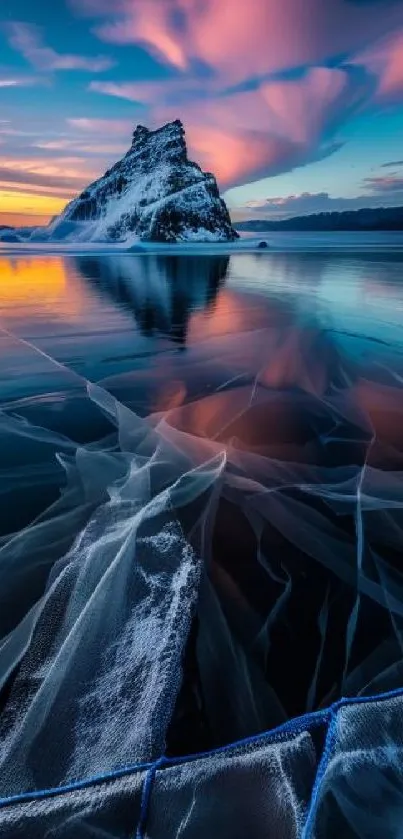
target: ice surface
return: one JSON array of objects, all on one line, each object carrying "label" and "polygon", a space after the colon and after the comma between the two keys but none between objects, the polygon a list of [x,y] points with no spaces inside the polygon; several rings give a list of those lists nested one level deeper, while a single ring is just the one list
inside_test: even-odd
[{"label": "ice surface", "polygon": [[[403,341],[393,349],[357,332],[349,335],[315,325],[306,313],[290,325],[279,304],[270,323],[254,330],[234,328],[172,355],[168,367],[149,371],[150,390],[164,377],[181,383],[174,395],[142,420],[127,404],[141,377],[136,369],[93,385],[57,363],[65,394],[59,410],[67,411],[73,393],[108,424],[96,441],[85,444],[39,421],[31,398],[2,405],[1,422],[2,465],[0,491],[6,504],[18,485],[25,500],[42,488],[61,489],[60,495],[16,533],[5,533],[0,541],[1,605],[0,677],[4,687],[0,729],[0,787],[3,797],[79,781],[172,755],[167,765],[154,765],[148,783],[149,836],[213,836],[242,837],[249,823],[257,836],[377,838],[383,824],[386,839],[397,839],[401,817],[401,698],[367,702],[367,698],[402,689],[403,582],[401,564],[403,513]],[[89,799],[82,793],[82,835],[93,819],[99,835],[131,835],[126,825],[120,834],[98,825],[100,799],[95,789]],[[35,802],[34,813],[52,830],[63,804]],[[231,743],[285,725],[278,735],[235,746]],[[210,373],[208,395],[196,378],[198,368]],[[188,752],[213,750],[227,743],[228,749],[189,759]],[[56,364],[42,351],[39,370]],[[30,818],[20,801],[19,818]],[[137,804],[133,811],[134,828],[139,818]],[[18,820],[7,814],[13,832]]]},{"label": "ice surface", "polygon": [[[3,794],[83,777],[158,757],[164,749],[164,738],[180,682],[181,658],[197,597],[200,561],[184,536],[176,510],[208,490],[222,468],[222,458],[213,458],[182,476],[177,455],[161,443],[156,434],[100,390],[91,386],[88,394],[118,425],[120,448],[114,452],[79,449],[67,465],[70,488],[83,485],[87,502],[95,501],[95,509],[66,554],[52,564],[43,596],[11,634],[4,638],[0,653],[6,676],[24,655],[0,722],[0,786]],[[54,513],[46,525],[40,522],[18,536],[18,556],[27,559],[36,531],[39,539],[60,540],[62,524]],[[14,539],[3,548],[2,574],[16,550]],[[22,433],[36,437],[36,430],[24,423]],[[22,424],[10,418],[9,424],[18,434]],[[72,515],[65,510],[62,521],[73,526]],[[44,749],[47,756],[45,764],[41,756]],[[49,444],[57,442],[49,436]]]}]

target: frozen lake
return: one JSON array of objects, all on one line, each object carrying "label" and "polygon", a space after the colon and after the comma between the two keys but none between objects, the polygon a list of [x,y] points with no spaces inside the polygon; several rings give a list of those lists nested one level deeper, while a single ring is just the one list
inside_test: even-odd
[{"label": "frozen lake", "polygon": [[[159,500],[141,545],[158,535],[168,515],[176,515],[178,532],[199,558],[200,590],[187,589],[192,626],[189,641],[176,635],[185,655],[185,674],[168,733],[169,752],[176,754],[211,748],[273,727],[296,715],[327,706],[342,696],[367,694],[402,687],[400,623],[403,612],[402,536],[403,398],[403,254],[394,234],[371,238],[372,248],[355,236],[318,247],[295,233],[293,248],[284,248],[286,237],[276,233],[269,250],[212,254],[42,253],[0,252],[0,390],[2,407],[0,445],[0,569],[3,581],[0,603],[0,635],[10,639],[0,653],[0,673],[7,697],[25,646],[39,643],[29,621],[47,622],[49,585],[62,585],[66,552],[76,543],[85,545],[92,516],[105,515],[105,526],[90,537],[96,548],[73,559],[87,576],[74,582],[74,628],[66,626],[65,651],[77,632],[81,650],[120,649],[119,621],[139,592],[130,576],[134,565],[125,534],[134,532],[140,513]],[[97,687],[117,671],[95,657],[89,677]],[[65,676],[83,690],[72,649]],[[44,680],[44,703],[60,702],[54,682]],[[174,592],[160,603],[162,623]],[[119,507],[118,519],[108,520],[111,504]],[[80,695],[74,708],[83,708],[89,697]],[[147,554],[145,575],[154,560]],[[107,577],[106,599],[99,594]],[[75,771],[82,774],[80,753]]]}]

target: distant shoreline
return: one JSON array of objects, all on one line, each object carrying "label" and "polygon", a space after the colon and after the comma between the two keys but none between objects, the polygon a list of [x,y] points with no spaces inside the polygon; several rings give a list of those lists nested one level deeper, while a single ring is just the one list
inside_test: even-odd
[{"label": "distant shoreline", "polygon": [[277,232],[281,231],[308,232],[338,232],[381,231],[390,232],[403,231],[403,207],[382,207],[378,208],[365,208],[353,211],[329,212],[298,216],[280,220],[256,219],[245,221],[236,222],[232,224],[237,231],[252,232]]}]

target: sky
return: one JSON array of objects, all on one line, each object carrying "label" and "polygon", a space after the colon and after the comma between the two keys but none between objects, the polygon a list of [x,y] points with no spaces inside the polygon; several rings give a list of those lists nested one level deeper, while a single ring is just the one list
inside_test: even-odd
[{"label": "sky", "polygon": [[315,212],[403,204],[403,0],[0,0],[0,224],[44,224],[90,182],[103,173],[130,145],[132,132],[139,122],[153,129],[178,116],[185,125],[189,156],[214,173],[234,220],[253,218],[279,218]]}]

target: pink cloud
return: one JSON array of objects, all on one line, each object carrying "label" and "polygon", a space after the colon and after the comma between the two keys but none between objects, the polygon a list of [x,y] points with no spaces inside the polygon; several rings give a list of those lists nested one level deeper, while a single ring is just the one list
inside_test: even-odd
[{"label": "pink cloud", "polygon": [[[320,0],[254,0],[237,4],[235,12],[233,0],[122,0],[113,6],[113,13],[106,0],[71,0],[77,10],[106,16],[107,20],[94,29],[102,40],[120,44],[136,43],[144,46],[152,53],[168,64],[182,71],[191,69],[194,59],[205,62],[222,81],[234,84],[252,76],[268,74],[307,64],[320,64],[330,57],[355,51],[364,47],[369,41],[386,33],[403,21],[403,13],[399,4],[369,4],[363,14],[363,5],[345,0],[333,0],[330,4]],[[181,26],[176,25],[178,13],[181,18]]]},{"label": "pink cloud", "polygon": [[[322,154],[321,139],[326,128],[332,121],[341,122],[345,106],[359,99],[361,88],[352,83],[348,72],[339,69],[313,68],[297,80],[264,82],[255,90],[206,99],[186,95],[181,104],[180,112],[185,124],[190,153],[205,167],[215,173],[221,185],[227,187],[293,167]],[[166,84],[160,82],[136,83],[91,82],[91,89],[103,93],[153,105],[153,123],[157,125],[176,117],[179,106],[165,103],[176,91],[176,81],[171,81]],[[190,81],[185,79],[179,86],[180,92],[186,94]],[[328,152],[334,150],[334,146],[327,146]]]},{"label": "pink cloud", "polygon": [[73,54],[61,54],[42,44],[41,30],[36,25],[22,22],[12,22],[7,25],[10,45],[21,54],[32,66],[41,71],[66,70],[84,70],[92,72],[100,72],[111,68],[114,62],[102,56],[89,57]]},{"label": "pink cloud", "polygon": [[380,99],[388,100],[400,99],[403,94],[403,29],[373,45],[354,59],[354,62],[362,66],[377,79],[376,96]]},{"label": "pink cloud", "polygon": [[[101,18],[93,29],[101,40],[111,43],[140,45],[174,70],[166,81],[92,81],[88,87],[91,91],[143,104],[150,117],[143,120],[155,126],[178,116],[184,121],[191,154],[206,168],[213,170],[222,185],[226,187],[280,172],[322,157],[338,148],[337,131],[350,114],[370,101],[376,76],[379,96],[391,98],[403,86],[403,44],[399,35],[389,36],[390,31],[400,32],[403,25],[403,3],[387,1],[366,3],[350,0],[238,0],[116,0],[111,8],[110,0],[68,0],[79,13]],[[256,89],[229,94],[229,89],[252,79]],[[346,65],[339,68],[325,66],[330,58],[346,55]],[[348,65],[360,63],[367,73],[358,73]],[[374,50],[367,47],[376,41],[381,45]],[[200,74],[200,63],[210,72]],[[295,73],[283,73],[299,67],[297,78]]]},{"label": "pink cloud", "polygon": [[262,82],[254,90],[225,95],[200,98],[201,91],[209,90],[209,82],[198,88],[199,96],[195,102],[195,83],[190,79],[170,80],[166,82],[111,82],[92,81],[89,86],[89,90],[160,108],[176,106],[181,97],[181,107],[189,120],[202,119],[230,127],[274,131],[278,134],[290,137],[297,142],[304,142],[308,135],[318,134],[333,112],[341,112],[346,105],[359,100],[362,88],[352,81],[347,71],[335,68],[316,67],[309,70],[296,80]]},{"label": "pink cloud", "polygon": [[109,42],[122,44],[133,43],[133,40],[146,45],[153,53],[162,58],[172,65],[182,70],[186,69],[188,62],[185,45],[178,36],[174,29],[169,26],[169,15],[174,7],[170,0],[166,0],[166,4],[154,3],[146,2],[139,2],[135,4],[128,5],[126,15],[115,21],[97,28],[97,33],[101,39]]},{"label": "pink cloud", "polygon": [[316,67],[309,70],[296,80],[262,82],[255,90],[227,95],[200,101],[194,104],[185,106],[188,119],[195,120],[202,115],[204,120],[236,129],[254,129],[285,138],[296,144],[309,144],[319,139],[326,126],[333,120],[340,122],[346,107],[360,100],[362,93],[362,87],[352,80],[347,71],[335,68]]},{"label": "pink cloud", "polygon": [[269,136],[262,132],[225,130],[217,127],[196,124],[191,126],[187,132],[190,155],[202,164],[205,169],[210,170],[215,174],[221,186],[226,188],[263,177],[268,174],[291,168],[303,160],[304,152],[292,142],[279,137]]},{"label": "pink cloud", "polygon": [[[261,94],[281,129],[282,133],[292,138],[295,142],[305,143],[319,137],[334,112],[341,114],[345,107],[350,83],[349,75],[342,69],[322,67],[315,67],[308,71],[304,78],[294,81],[288,81],[269,83],[264,84],[261,88]],[[351,95],[358,96],[359,92],[354,90]]]},{"label": "pink cloud", "polygon": [[350,78],[345,71],[325,68],[313,68],[298,80],[263,83],[257,90],[231,95],[185,107],[185,118],[189,125],[188,134],[190,147],[202,162],[214,171],[223,186],[229,186],[284,171],[334,151],[338,146],[322,144],[322,138],[332,123],[341,124],[346,107],[360,98],[360,89],[351,84]]},{"label": "pink cloud", "polygon": [[[131,0],[121,0],[114,19],[104,23],[95,30],[102,39],[119,43],[140,43],[178,71],[176,76],[165,81],[143,82],[91,81],[89,90],[149,106],[153,125],[180,115],[185,124],[191,152],[202,164],[216,173],[222,185],[226,186],[281,171],[332,151],[336,145],[324,143],[324,138],[333,135],[350,110],[358,107],[368,91],[364,83],[345,69],[314,66],[298,77],[285,80],[267,79],[268,74],[322,59],[364,41],[369,32],[390,24],[389,12],[385,11],[382,20],[372,5],[365,17],[364,28],[362,7],[345,0],[333,0],[331,16],[321,0],[254,0],[238,5],[235,15],[233,0]],[[251,77],[261,80],[253,91],[223,95],[226,88]],[[210,67],[211,74],[202,80],[195,70],[194,59]],[[100,4],[97,10],[111,18],[106,4]],[[177,26],[173,12],[181,13],[181,29]],[[225,155],[218,149],[224,138],[228,147]],[[98,4],[91,2],[91,14]]]}]

